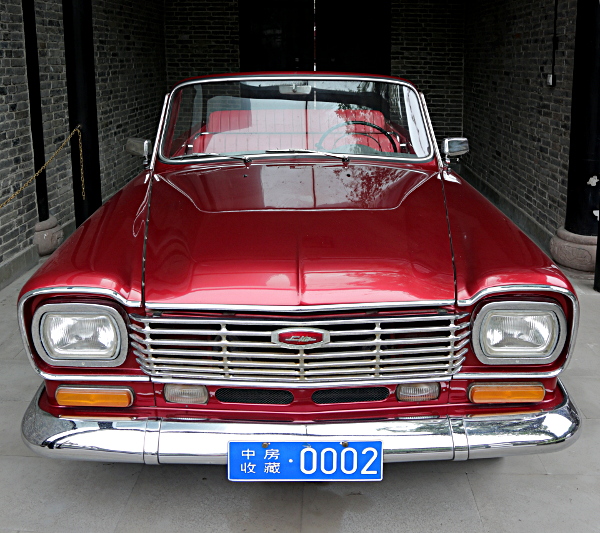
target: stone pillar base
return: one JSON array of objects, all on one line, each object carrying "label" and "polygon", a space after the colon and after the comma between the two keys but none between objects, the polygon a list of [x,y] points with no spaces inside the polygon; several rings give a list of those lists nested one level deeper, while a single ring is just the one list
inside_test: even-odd
[{"label": "stone pillar base", "polygon": [[553,258],[558,264],[577,270],[592,272],[595,270],[595,261],[596,255],[597,237],[591,236],[585,236],[572,233],[560,227],[550,241],[550,251]]},{"label": "stone pillar base", "polygon": [[39,255],[43,256],[51,254],[62,242],[64,237],[62,228],[58,224],[57,219],[51,215],[46,221],[38,222],[35,226],[35,233],[33,239],[33,244],[37,246]]}]

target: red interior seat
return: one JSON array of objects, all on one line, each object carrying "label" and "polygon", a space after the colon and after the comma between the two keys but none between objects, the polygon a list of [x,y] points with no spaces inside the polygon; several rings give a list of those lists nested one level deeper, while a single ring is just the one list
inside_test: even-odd
[{"label": "red interior seat", "polygon": [[[363,144],[376,150],[389,152],[393,151],[390,141],[381,131],[366,124],[343,124],[352,121],[368,122],[385,129],[386,125],[382,112],[371,110],[272,109],[258,110],[224,110],[211,113],[206,130],[194,140],[194,152],[245,152],[269,149],[316,149],[316,144],[323,138],[323,149],[334,150],[340,146],[350,144]],[[340,125],[324,137],[325,132],[336,125]]]}]

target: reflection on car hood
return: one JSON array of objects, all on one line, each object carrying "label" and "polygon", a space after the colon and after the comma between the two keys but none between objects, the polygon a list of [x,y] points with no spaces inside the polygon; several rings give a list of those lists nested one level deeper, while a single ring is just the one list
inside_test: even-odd
[{"label": "reflection on car hood", "polygon": [[337,162],[331,165],[240,165],[160,174],[153,185],[146,263],[146,300],[149,304],[268,305],[307,305],[385,302],[410,302],[454,299],[454,277],[441,183],[436,173],[373,165],[352,165],[347,168]]}]

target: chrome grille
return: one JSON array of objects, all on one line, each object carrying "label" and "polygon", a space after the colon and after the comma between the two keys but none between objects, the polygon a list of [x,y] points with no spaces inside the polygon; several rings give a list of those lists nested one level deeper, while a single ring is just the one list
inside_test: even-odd
[{"label": "chrome grille", "polygon": [[[152,316],[131,315],[130,334],[135,355],[143,371],[158,381],[198,380],[205,384],[219,384],[237,382],[241,384],[273,382],[277,384],[303,386],[314,384],[351,385],[394,383],[402,381],[429,380],[444,381],[460,370],[470,335],[468,314],[453,314],[442,311],[416,314],[399,313],[395,316],[387,311],[366,316],[356,315],[309,318],[297,318],[291,313],[285,316],[218,314],[201,316],[156,314]],[[320,328],[330,332],[330,342],[318,347],[283,347],[271,341],[272,332],[282,328]]]}]

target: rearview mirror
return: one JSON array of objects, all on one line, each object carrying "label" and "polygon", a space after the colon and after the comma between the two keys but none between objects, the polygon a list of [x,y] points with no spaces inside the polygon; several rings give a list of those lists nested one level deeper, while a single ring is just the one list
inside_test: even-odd
[{"label": "rearview mirror", "polygon": [[442,152],[448,159],[461,156],[469,152],[469,143],[467,138],[445,138],[442,143]]},{"label": "rearview mirror", "polygon": [[128,138],[126,144],[126,151],[131,154],[140,156],[144,157],[144,166],[148,166],[152,149],[152,141],[139,138]]},{"label": "rearview mirror", "polygon": [[287,85],[283,84],[279,86],[279,92],[286,95],[293,94],[299,94],[306,95],[311,94],[312,86],[308,85],[292,83],[291,85]]}]

